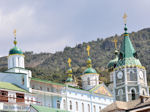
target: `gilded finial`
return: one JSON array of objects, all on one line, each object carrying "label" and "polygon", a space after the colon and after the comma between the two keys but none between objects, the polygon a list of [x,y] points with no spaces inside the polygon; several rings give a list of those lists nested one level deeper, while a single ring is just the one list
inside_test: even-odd
[{"label": "gilded finial", "polygon": [[15,47],[17,43],[16,38],[16,28],[13,33],[14,33],[14,39],[15,37],[14,42]]},{"label": "gilded finial", "polygon": [[124,24],[128,23],[127,22],[127,14],[125,12],[123,17],[124,21]]},{"label": "gilded finial", "polygon": [[115,49],[117,49],[117,44],[118,40],[116,39],[115,39],[111,42],[114,42],[115,46]]},{"label": "gilded finial", "polygon": [[90,55],[90,46],[88,44],[86,51],[87,49],[88,55],[89,57]]},{"label": "gilded finial", "polygon": [[68,64],[70,68],[71,66],[71,61],[72,61],[69,57],[68,60]]},{"label": "gilded finial", "polygon": [[16,28],[14,31],[14,37],[16,37]]}]

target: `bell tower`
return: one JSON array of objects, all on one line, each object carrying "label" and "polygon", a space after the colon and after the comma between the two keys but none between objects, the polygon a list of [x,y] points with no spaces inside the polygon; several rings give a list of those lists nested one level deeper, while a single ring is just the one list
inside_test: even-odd
[{"label": "bell tower", "polygon": [[8,69],[13,68],[24,68],[25,67],[24,64],[24,56],[22,51],[20,51],[22,50],[17,47],[16,33],[16,30],[14,30],[14,38],[15,36],[14,41],[14,47],[9,51],[8,62]]},{"label": "bell tower", "polygon": [[129,101],[133,100],[138,99],[140,95],[145,96],[149,96],[149,89],[147,85],[147,77],[145,67],[141,65],[141,63],[138,58],[137,53],[134,48],[129,37],[129,35],[127,31],[126,21],[127,15],[125,14],[123,18],[124,18],[125,25],[124,29],[125,31],[122,43],[120,49],[117,64],[114,70],[113,71],[113,76],[114,90],[114,94],[115,100],[122,101]]}]

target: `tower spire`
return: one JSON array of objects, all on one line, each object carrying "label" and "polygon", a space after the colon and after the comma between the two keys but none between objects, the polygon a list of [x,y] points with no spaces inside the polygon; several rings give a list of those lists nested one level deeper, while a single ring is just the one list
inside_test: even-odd
[{"label": "tower spire", "polygon": [[119,60],[117,64],[117,66],[132,65],[141,65],[140,61],[137,59],[137,52],[135,50],[131,41],[128,33],[127,30],[126,21],[127,23],[127,17],[126,12],[123,17],[125,26],[124,29],[125,31],[123,40],[121,44],[119,56]]},{"label": "tower spire", "polygon": [[16,34],[16,28],[13,33],[14,33],[14,45],[16,46],[17,45]]},{"label": "tower spire", "polygon": [[69,57],[67,62],[68,62],[69,69],[67,71],[68,76],[66,82],[72,82],[73,81],[72,74],[71,61],[72,61]]}]

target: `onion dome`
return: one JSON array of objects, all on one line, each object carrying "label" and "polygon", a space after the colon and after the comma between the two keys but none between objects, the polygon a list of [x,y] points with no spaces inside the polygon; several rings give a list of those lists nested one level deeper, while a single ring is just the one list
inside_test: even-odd
[{"label": "onion dome", "polygon": [[90,54],[90,46],[88,44],[87,48],[88,58],[86,62],[87,64],[87,69],[82,73],[84,74],[93,73],[97,73],[95,69],[93,68],[92,67],[92,61],[90,57],[89,58]]},{"label": "onion dome", "polygon": [[71,63],[71,59],[69,57],[68,61],[69,69],[67,71],[68,76],[66,82],[73,82],[72,73]]},{"label": "onion dome", "polygon": [[68,74],[68,76],[66,82],[73,82],[72,74]]},{"label": "onion dome", "polygon": [[84,74],[93,73],[97,73],[95,69],[91,67],[89,68],[87,68],[84,72]]},{"label": "onion dome", "polygon": [[23,52],[20,50],[22,49],[20,49],[15,46],[16,47],[12,48],[9,52],[9,55],[18,54],[23,55]]},{"label": "onion dome", "polygon": [[115,68],[118,61],[118,52],[119,51],[115,50],[115,55],[116,55],[115,59],[112,60],[108,63],[107,68],[110,69],[114,69]]}]

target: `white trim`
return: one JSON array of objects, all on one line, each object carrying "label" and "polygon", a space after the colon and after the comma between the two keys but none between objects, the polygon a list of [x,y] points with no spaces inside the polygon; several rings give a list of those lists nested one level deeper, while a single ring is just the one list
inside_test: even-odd
[{"label": "white trim", "polygon": [[130,88],[130,93],[133,93],[131,91],[134,90],[136,95],[136,90],[133,86],[132,88]]}]

